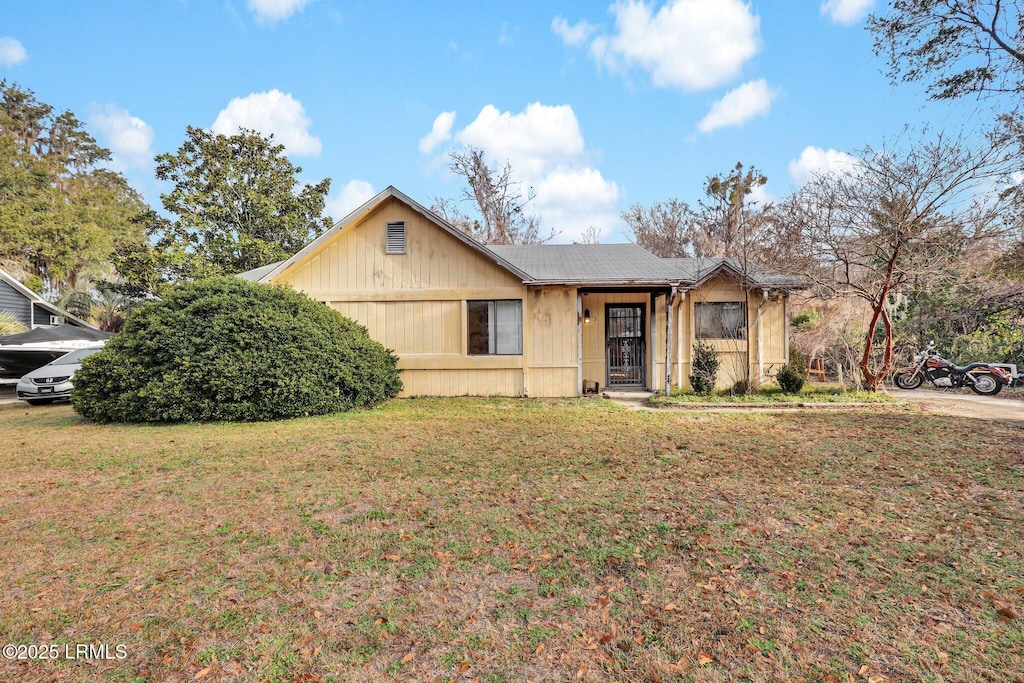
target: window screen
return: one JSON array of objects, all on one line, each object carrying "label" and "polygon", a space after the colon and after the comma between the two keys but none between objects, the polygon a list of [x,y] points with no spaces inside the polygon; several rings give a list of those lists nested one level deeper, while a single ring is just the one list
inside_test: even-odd
[{"label": "window screen", "polygon": [[468,301],[468,354],[473,355],[522,355],[522,302],[518,300],[496,300],[494,301]]}]

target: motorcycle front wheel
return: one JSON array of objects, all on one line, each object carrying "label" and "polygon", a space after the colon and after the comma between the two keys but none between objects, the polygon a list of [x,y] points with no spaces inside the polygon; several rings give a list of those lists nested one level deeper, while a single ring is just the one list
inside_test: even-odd
[{"label": "motorcycle front wheel", "polygon": [[912,373],[898,373],[894,379],[896,386],[902,389],[912,390],[920,387],[923,381],[923,378],[920,372],[916,372]]},{"label": "motorcycle front wheel", "polygon": [[990,396],[998,394],[1002,388],[1002,384],[995,376],[990,373],[982,373],[984,374],[973,375],[974,381],[970,387],[976,394]]}]

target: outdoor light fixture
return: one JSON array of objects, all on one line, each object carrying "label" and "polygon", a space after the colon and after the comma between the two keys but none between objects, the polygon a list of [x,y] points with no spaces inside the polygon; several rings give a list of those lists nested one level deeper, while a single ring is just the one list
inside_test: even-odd
[{"label": "outdoor light fixture", "polygon": [[584,324],[590,324],[591,321],[591,317],[590,313],[589,308],[585,309],[583,319]]}]

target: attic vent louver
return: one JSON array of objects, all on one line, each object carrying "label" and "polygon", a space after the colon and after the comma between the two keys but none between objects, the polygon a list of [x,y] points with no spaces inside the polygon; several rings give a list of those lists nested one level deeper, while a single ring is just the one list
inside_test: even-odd
[{"label": "attic vent louver", "polygon": [[386,226],[386,254],[406,254],[406,222],[389,222]]}]

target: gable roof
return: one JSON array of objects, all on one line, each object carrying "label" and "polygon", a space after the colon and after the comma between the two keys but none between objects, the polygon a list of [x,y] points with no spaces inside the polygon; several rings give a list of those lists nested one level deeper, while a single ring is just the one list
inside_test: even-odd
[{"label": "gable roof", "polygon": [[699,285],[722,273],[728,274],[754,287],[767,288],[800,289],[808,287],[809,283],[801,278],[771,270],[758,264],[732,257],[719,257],[715,258],[663,258],[682,280],[693,285]]},{"label": "gable roof", "polygon": [[622,244],[514,245],[491,245],[487,248],[529,274],[527,284],[593,284],[616,285],[667,285],[681,280],[671,265],[635,244]]},{"label": "gable roof", "polygon": [[11,275],[4,270],[0,268],[0,280],[5,282],[34,305],[37,305],[55,315],[63,317],[65,321],[75,326],[95,330],[100,329],[92,324],[78,317],[73,315],[42,298],[36,293],[25,286]]},{"label": "gable roof", "polygon": [[244,278],[259,282],[268,282],[317,249],[339,232],[349,226],[357,223],[388,200],[394,198],[406,205],[424,218],[483,256],[525,281],[529,276],[512,264],[442,219],[432,212],[394,187],[389,186],[342,219],[332,227],[287,260],[263,266],[238,275]]},{"label": "gable roof", "polygon": [[807,283],[796,277],[775,272],[761,266],[731,258],[696,259],[658,257],[634,243],[617,244],[519,245],[484,245],[473,239],[394,187],[389,186],[352,212],[315,240],[288,259],[265,265],[239,274],[242,278],[258,282],[268,282],[302,260],[339,232],[360,221],[391,198],[398,200],[436,226],[489,260],[504,268],[527,284],[545,285],[654,286],[663,287],[679,285],[696,286],[720,273],[725,272],[753,286],[791,289],[807,287]]}]

